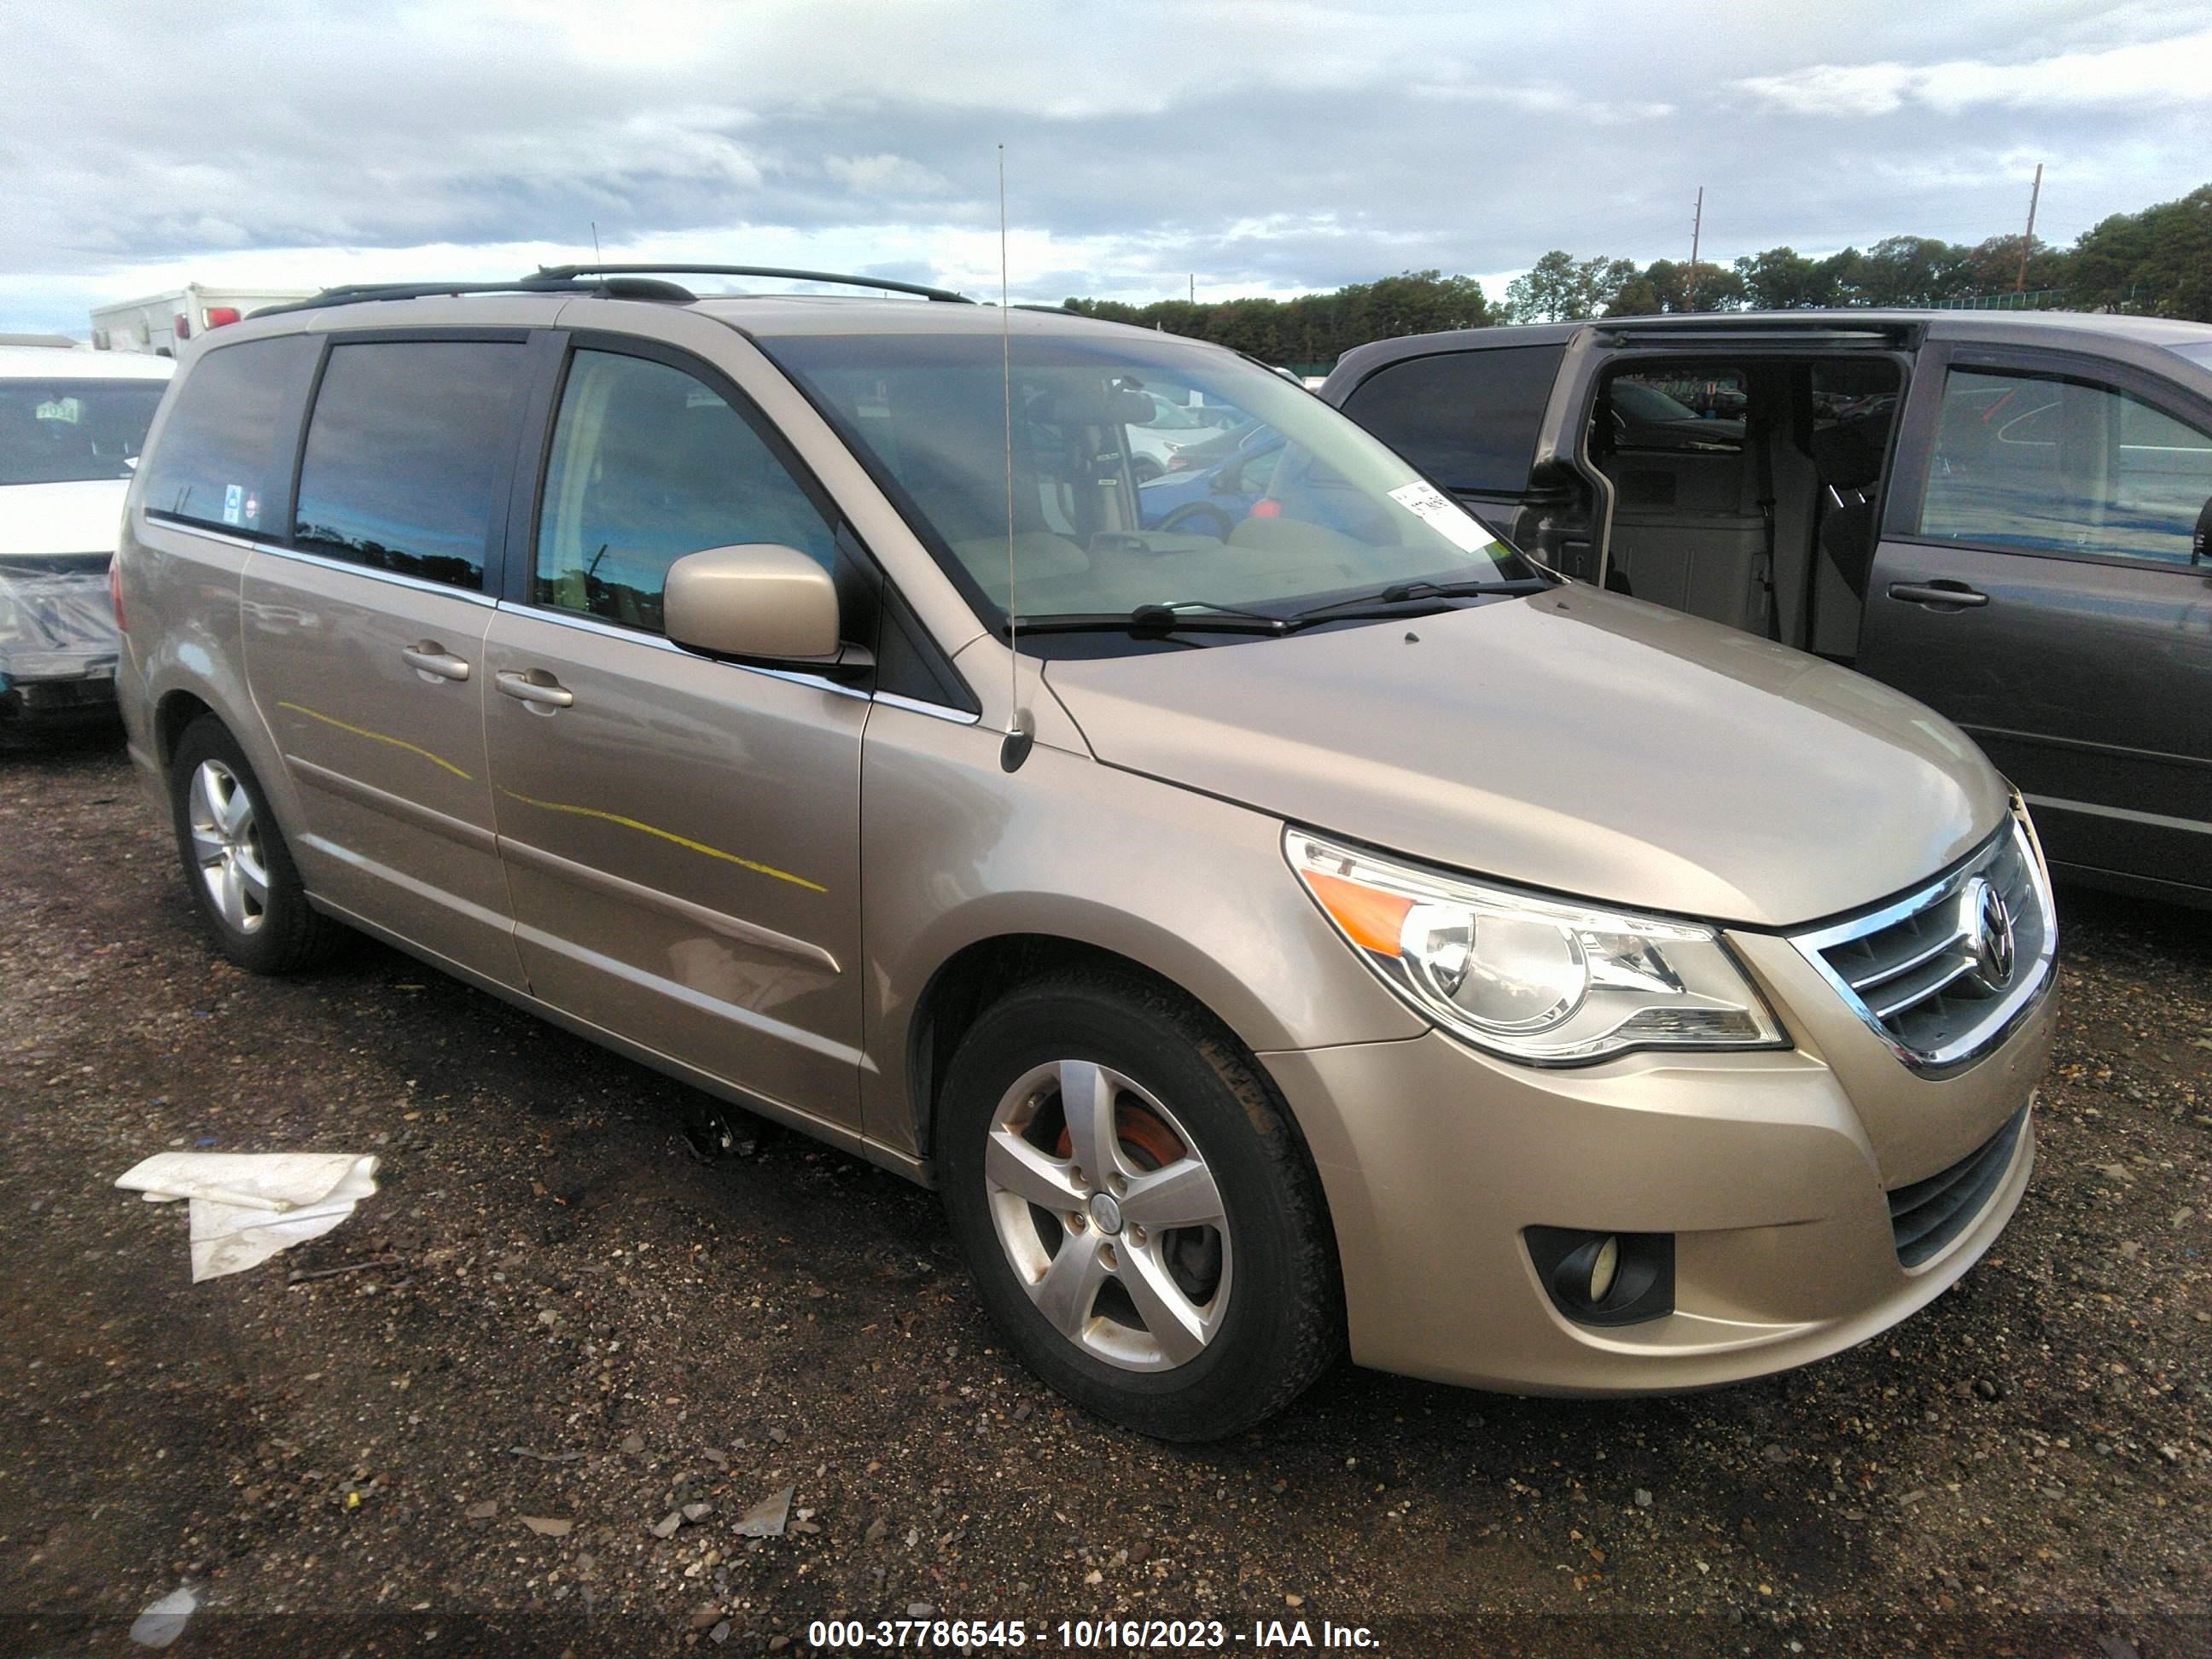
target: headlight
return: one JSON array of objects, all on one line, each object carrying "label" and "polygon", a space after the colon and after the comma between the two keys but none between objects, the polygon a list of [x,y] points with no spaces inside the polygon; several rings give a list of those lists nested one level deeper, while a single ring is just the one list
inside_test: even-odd
[{"label": "headlight", "polygon": [[1780,1027],[1713,928],[1699,924],[1564,902],[1414,868],[1293,827],[1285,834],[1289,861],[1324,913],[1384,981],[1419,1012],[1481,1048],[1520,1060],[1552,1064],[1581,1062],[1644,1048],[1744,1048],[1784,1045]]}]

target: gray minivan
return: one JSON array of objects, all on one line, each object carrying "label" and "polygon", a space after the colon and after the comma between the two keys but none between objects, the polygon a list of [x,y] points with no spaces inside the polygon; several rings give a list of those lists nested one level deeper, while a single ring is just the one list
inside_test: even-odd
[{"label": "gray minivan", "polygon": [[[1698,1388],[1807,1362],[1868,1338],[1932,1300],[1987,1250],[2018,1205],[2033,1164],[2032,1098],[2052,1042],[2057,931],[2029,813],[1959,729],[1900,694],[1795,650],[1546,574],[1350,420],[1258,365],[1202,343],[948,295],[696,297],[670,270],[547,272],[493,292],[349,291],[250,319],[188,347],[131,489],[117,572],[129,741],[216,945],[258,972],[299,969],[354,927],[641,1062],[937,1188],[985,1304],[1016,1352],[1074,1400],[1154,1435],[1219,1436],[1290,1401],[1335,1354],[1417,1376],[1528,1392]],[[1148,526],[1136,465],[1159,398],[1281,434],[1264,493],[1220,535]]]},{"label": "gray minivan", "polygon": [[1839,311],[1681,315],[1449,332],[1375,343],[1346,354],[1321,392],[1523,549],[1571,575],[1818,653],[1899,688],[1960,723],[2028,799],[2056,867],[2075,878],[2197,904],[2212,902],[2212,325],[2065,313]]}]

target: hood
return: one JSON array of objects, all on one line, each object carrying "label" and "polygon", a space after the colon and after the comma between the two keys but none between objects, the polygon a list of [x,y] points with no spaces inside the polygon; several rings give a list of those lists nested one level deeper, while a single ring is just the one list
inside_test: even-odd
[{"label": "hood", "polygon": [[1893,896],[1962,856],[1996,826],[2008,808],[2006,786],[1962,732],[1926,708],[1875,682],[1792,649],[1638,601],[1579,586],[1438,614],[1186,651],[1049,663],[1046,678],[1102,761],[1470,874],[1623,905],[1753,926],[1790,927]]},{"label": "hood", "polygon": [[0,485],[0,556],[33,554],[113,553],[118,539],[129,479]]}]

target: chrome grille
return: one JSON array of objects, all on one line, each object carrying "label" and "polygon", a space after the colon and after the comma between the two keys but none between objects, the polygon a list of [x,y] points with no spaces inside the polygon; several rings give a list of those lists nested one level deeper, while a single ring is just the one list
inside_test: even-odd
[{"label": "chrome grille", "polygon": [[1795,942],[1859,1015],[1884,1037],[1903,1061],[1918,1072],[1940,1073],[1971,1064],[1994,1046],[2048,987],[2055,958],[2056,924],[2049,884],[2024,817],[2017,817],[1957,869],[1928,886],[1852,921],[1796,937]]}]

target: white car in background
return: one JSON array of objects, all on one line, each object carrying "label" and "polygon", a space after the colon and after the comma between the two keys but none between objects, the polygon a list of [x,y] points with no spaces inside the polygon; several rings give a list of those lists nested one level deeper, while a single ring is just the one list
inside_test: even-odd
[{"label": "white car in background", "polygon": [[118,637],[108,576],[128,487],[150,422],[174,366],[171,359],[132,354],[96,353],[64,342],[35,345],[0,344],[0,738],[112,720]]},{"label": "white car in background", "polygon": [[1218,428],[1192,409],[1176,403],[1155,391],[1147,390],[1139,393],[1152,405],[1152,418],[1142,423],[1132,422],[1126,427],[1133,472],[1139,485],[1178,470],[1175,459],[1182,450],[1218,434]]}]

